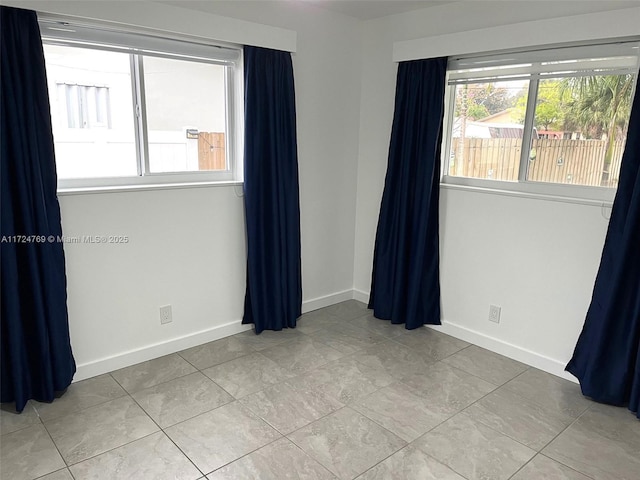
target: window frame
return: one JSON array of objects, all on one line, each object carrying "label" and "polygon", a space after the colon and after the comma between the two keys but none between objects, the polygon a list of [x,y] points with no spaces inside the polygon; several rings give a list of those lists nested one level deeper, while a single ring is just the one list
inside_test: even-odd
[{"label": "window frame", "polygon": [[[129,55],[131,77],[132,109],[134,124],[137,176],[74,178],[58,179],[58,193],[79,193],[87,191],[113,191],[155,188],[181,188],[195,186],[238,184],[243,182],[244,111],[243,54],[242,46],[181,35],[168,34],[137,29],[121,29],[99,24],[83,23],[54,16],[39,16],[43,44],[117,52]],[[144,88],[144,57],[155,57],[225,66],[224,80],[225,100],[225,149],[227,165],[227,170],[202,171],[151,172],[149,166],[149,153],[146,102]]]},{"label": "window frame", "polygon": [[[458,61],[489,58],[497,59],[498,66],[501,58],[506,58],[504,65],[519,65],[518,56],[522,54],[532,55],[536,62],[551,62],[562,59],[573,51],[587,48],[597,55],[620,44],[633,44],[640,45],[640,37],[575,44],[546,46],[532,50],[520,49],[478,54],[450,58],[445,81],[442,152],[441,157],[441,186],[446,188],[467,189],[490,193],[539,198],[576,203],[596,204],[600,205],[613,203],[617,188],[543,182],[527,180],[528,166],[528,149],[523,147],[519,161],[518,180],[513,182],[509,181],[456,176],[448,174],[451,159],[452,133],[454,119],[456,87],[461,83],[451,83],[452,69],[450,67],[452,58]],[[514,77],[504,77],[504,81],[515,79],[525,79],[529,81],[527,103],[523,128],[523,146],[532,143],[534,120],[540,79],[555,78],[561,75],[544,75],[534,65],[522,68],[514,68],[504,72]],[[636,62],[632,72],[635,77],[632,99],[639,82],[640,50],[635,50]],[[480,77],[467,73],[468,83],[488,83],[496,80],[486,80],[490,76]],[[613,61],[611,70],[601,74],[620,74]],[[570,73],[563,77],[575,77],[579,75]]]}]

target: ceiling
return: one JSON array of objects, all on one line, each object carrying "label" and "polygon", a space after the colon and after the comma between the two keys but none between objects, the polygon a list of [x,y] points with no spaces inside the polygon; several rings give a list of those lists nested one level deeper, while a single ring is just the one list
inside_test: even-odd
[{"label": "ceiling", "polygon": [[420,9],[450,3],[454,0],[351,0],[302,0],[321,8],[330,10],[363,20],[369,20]]},{"label": "ceiling", "polygon": [[[305,4],[339,13],[362,20],[369,20],[419,9],[451,3],[458,0],[259,0],[259,3]],[[154,0],[173,5],[211,13],[216,13],[219,9],[243,3],[249,6],[256,0]]]}]

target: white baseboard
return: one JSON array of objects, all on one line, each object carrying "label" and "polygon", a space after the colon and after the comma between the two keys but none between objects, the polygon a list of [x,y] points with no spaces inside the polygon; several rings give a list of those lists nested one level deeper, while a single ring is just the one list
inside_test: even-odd
[{"label": "white baseboard", "polygon": [[576,378],[564,370],[566,362],[553,359],[532,351],[509,343],[451,322],[443,320],[442,325],[438,326],[428,325],[428,327],[481,347],[494,352],[557,376],[571,381],[577,383]]},{"label": "white baseboard", "polygon": [[156,358],[219,339],[252,329],[251,325],[242,325],[239,319],[213,328],[154,344],[78,365],[73,381],[75,382]]},{"label": "white baseboard", "polygon": [[[515,360],[557,376],[571,381],[577,383],[576,378],[572,375],[564,370],[566,362],[550,358],[530,350],[509,343],[446,320],[443,320],[441,326],[426,325],[429,327],[454,337],[460,339]],[[353,298],[364,303],[368,303],[369,299],[369,293],[358,289],[353,289]]]},{"label": "white baseboard", "polygon": [[302,314],[306,313],[349,300],[354,299],[353,290],[346,290],[332,294],[303,301],[302,306]]},{"label": "white baseboard", "polygon": [[[122,368],[216,340],[252,329],[251,325],[242,325],[240,319],[216,327],[144,347],[78,365],[74,382],[106,373]],[[565,379],[576,382],[575,378],[570,374],[564,371],[565,362],[550,358],[529,350],[445,320],[441,326],[428,326],[444,333],[521,362]],[[364,303],[368,303],[369,293],[356,289],[351,289],[303,301],[301,312],[305,313],[349,300],[354,299]]]},{"label": "white baseboard", "polygon": [[369,293],[358,289],[353,289],[353,294],[352,298],[363,303],[368,304],[369,300]]},{"label": "white baseboard", "polygon": [[[82,364],[77,365],[77,370],[73,381],[75,382],[163,356],[252,329],[252,325],[242,325],[239,319],[213,328],[128,351]],[[303,313],[333,305],[354,298],[352,289],[304,301],[301,308]]]}]

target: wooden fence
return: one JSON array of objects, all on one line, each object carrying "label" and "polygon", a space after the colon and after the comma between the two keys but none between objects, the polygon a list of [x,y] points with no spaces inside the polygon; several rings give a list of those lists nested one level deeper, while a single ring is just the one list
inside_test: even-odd
[{"label": "wooden fence", "polygon": [[[617,186],[624,141],[617,141],[614,146],[614,152],[609,171],[609,181],[602,185],[602,173],[604,165],[606,142],[601,140],[539,139],[534,139],[529,154],[528,180],[533,181],[594,186]],[[461,149],[459,143],[459,138],[454,138],[452,144],[452,158],[450,174],[459,176],[508,181],[517,181],[523,139],[513,138],[498,138],[492,139],[466,138]],[[460,156],[460,152],[465,160],[462,165],[456,165],[456,161]]]},{"label": "wooden fence", "polygon": [[225,140],[225,133],[203,132],[198,132],[198,160],[199,170],[226,170]]}]

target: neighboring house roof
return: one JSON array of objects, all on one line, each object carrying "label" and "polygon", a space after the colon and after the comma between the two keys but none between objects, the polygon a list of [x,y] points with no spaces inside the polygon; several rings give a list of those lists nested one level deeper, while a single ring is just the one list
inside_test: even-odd
[{"label": "neighboring house roof", "polygon": [[509,108],[483,118],[475,121],[485,123],[510,123],[511,119],[511,115],[513,108]]},{"label": "neighboring house roof", "polygon": [[[502,123],[494,122],[490,123],[477,121],[466,121],[465,136],[467,138],[523,138],[523,125],[515,123]],[[461,123],[460,118],[456,118],[453,125],[452,134],[453,138],[460,138],[460,133]]]}]

